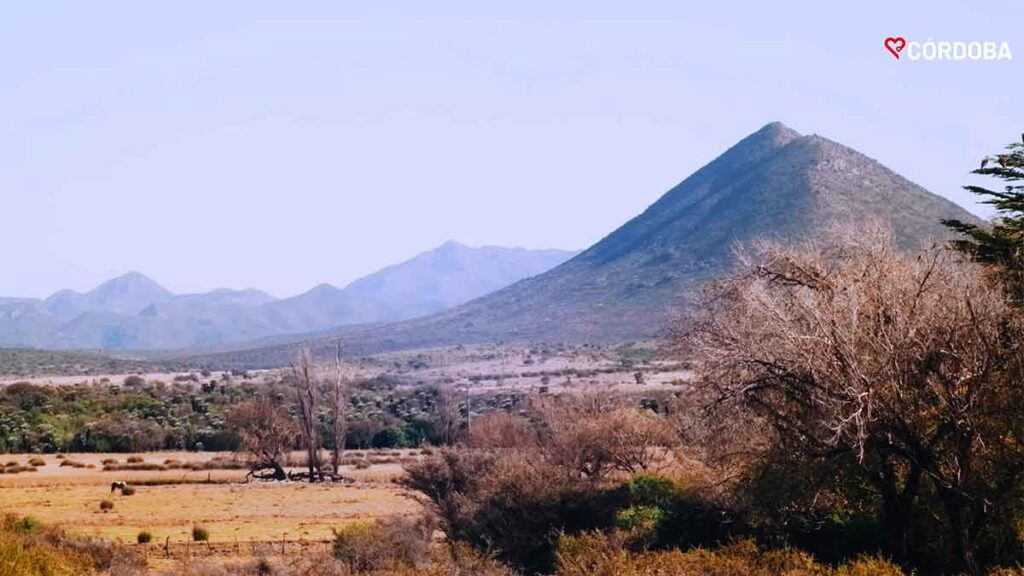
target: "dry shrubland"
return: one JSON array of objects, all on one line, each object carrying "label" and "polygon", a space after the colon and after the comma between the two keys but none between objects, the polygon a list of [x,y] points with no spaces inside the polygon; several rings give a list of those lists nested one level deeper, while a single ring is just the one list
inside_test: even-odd
[{"label": "dry shrubland", "polygon": [[[885,557],[919,573],[982,573],[989,568],[1021,562],[1024,475],[1024,355],[1024,321],[992,273],[939,246],[908,254],[898,251],[885,231],[861,231],[859,236],[839,235],[828,245],[782,246],[765,242],[743,256],[738,272],[712,285],[672,339],[676,351],[694,364],[695,379],[672,398],[653,403],[601,393],[538,397],[520,414],[493,415],[474,421],[462,448],[443,451],[408,467],[407,486],[423,495],[451,539],[488,551],[525,572],[619,574],[723,574],[756,573],[845,574],[900,573],[894,564],[858,557]],[[738,539],[754,539],[764,550],[739,547],[716,549]],[[594,544],[582,560],[567,553],[581,542]]]},{"label": "dry shrubland", "polygon": [[142,573],[143,566],[134,555],[124,553],[121,548],[103,540],[72,537],[59,529],[42,526],[32,518],[26,517],[20,518],[8,515],[0,521],[0,576],[78,576],[90,574],[109,574],[113,576],[132,576]]},{"label": "dry shrubland", "polygon": [[715,285],[681,343],[698,363],[697,389],[703,406],[714,406],[703,421],[717,424],[703,438],[723,452],[733,451],[725,438],[755,439],[744,447],[760,453],[762,464],[784,467],[787,459],[806,469],[824,466],[823,486],[803,486],[849,512],[877,514],[887,534],[886,549],[898,559],[924,564],[930,558],[972,573],[997,558],[980,556],[1000,553],[1009,527],[1016,522],[1024,477],[1024,389],[1018,385],[1024,376],[1024,325],[1001,288],[983,268],[939,247],[908,256],[899,252],[884,232],[845,237],[831,247],[765,245],[745,260],[742,272]]}]

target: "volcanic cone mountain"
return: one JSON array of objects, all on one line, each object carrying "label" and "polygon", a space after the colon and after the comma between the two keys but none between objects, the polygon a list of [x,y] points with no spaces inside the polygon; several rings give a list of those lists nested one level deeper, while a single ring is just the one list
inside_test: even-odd
[{"label": "volcanic cone mountain", "polygon": [[[889,222],[901,246],[911,247],[949,235],[940,222],[947,218],[978,220],[952,202],[931,193],[857,151],[817,135],[804,136],[776,121],[763,127],[678,184],[646,210],[592,246],[558,267],[444,312],[348,335],[343,339],[353,353],[368,353],[446,344],[497,341],[613,342],[655,336],[665,327],[684,295],[698,283],[730,268],[735,244],[761,237],[781,239],[815,238],[839,225],[878,219]],[[276,363],[286,359],[281,350],[264,350]],[[332,346],[322,339],[314,348]]]}]

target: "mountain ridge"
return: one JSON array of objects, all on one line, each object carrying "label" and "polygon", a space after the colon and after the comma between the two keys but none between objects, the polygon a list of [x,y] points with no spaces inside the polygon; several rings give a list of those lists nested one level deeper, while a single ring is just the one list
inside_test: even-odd
[{"label": "mountain ridge", "polygon": [[[954,203],[928,191],[863,154],[817,134],[803,135],[774,121],[747,136],[666,192],[645,210],[569,260],[540,275],[526,278],[495,292],[435,314],[343,335],[343,345],[354,355],[422,347],[512,340],[519,341],[611,342],[656,337],[695,286],[728,269],[733,264],[733,247],[757,238],[773,238],[784,241],[820,237],[835,226],[860,224],[877,218],[889,223],[900,246],[907,248],[950,236],[940,221],[951,217],[978,222],[975,217]],[[295,344],[248,351],[245,356],[268,365],[287,363]],[[334,345],[333,339],[310,340],[313,349],[325,355]]]},{"label": "mountain ridge", "polygon": [[[311,332],[344,325],[394,321],[435,312],[499,288],[521,278],[547,269],[573,255],[572,251],[511,249],[489,246],[473,248],[452,241],[357,280],[342,288],[323,283],[299,295],[280,299],[253,288],[238,290],[222,288],[203,293],[175,295],[140,272],[129,272],[106,281],[84,294],[70,289],[59,290],[45,299],[0,298],[0,346],[24,346],[59,349],[153,349],[213,346],[288,334]],[[406,289],[373,295],[359,286],[389,283],[388,277],[399,274]],[[459,253],[455,268],[432,269],[430,254],[446,254]]]}]

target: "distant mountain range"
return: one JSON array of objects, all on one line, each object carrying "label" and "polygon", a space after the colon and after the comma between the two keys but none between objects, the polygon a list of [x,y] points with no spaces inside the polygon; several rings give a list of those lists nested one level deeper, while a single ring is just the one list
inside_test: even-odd
[{"label": "distant mountain range", "polygon": [[[542,274],[526,278],[503,289],[430,316],[348,332],[338,337],[349,352],[359,354],[450,344],[501,341],[613,342],[659,335],[696,284],[718,275],[734,264],[733,246],[761,237],[785,240],[820,237],[836,225],[858,225],[875,218],[890,223],[899,243],[908,248],[949,235],[939,221],[950,218],[976,222],[976,218],[952,202],[931,193],[857,151],[817,135],[802,135],[776,121],[754,132],[663,195],[651,207],[570,260]],[[219,364],[236,362],[250,366],[270,366],[286,364],[298,345],[308,345],[324,356],[334,349],[333,339],[324,336],[205,358]]]},{"label": "distant mountain range", "polygon": [[257,289],[237,290],[221,289],[201,294],[175,295],[141,273],[132,272],[110,280],[86,293],[63,289],[45,299],[0,298],[0,346],[29,346],[39,348],[61,348],[134,350],[209,347],[285,334],[310,332],[346,325],[391,322],[435,313],[499,289],[524,278],[544,272],[568,259],[574,253],[561,250],[532,250],[489,246],[476,248],[449,241],[442,246],[358,280],[341,289],[325,283],[295,297],[279,299]]}]

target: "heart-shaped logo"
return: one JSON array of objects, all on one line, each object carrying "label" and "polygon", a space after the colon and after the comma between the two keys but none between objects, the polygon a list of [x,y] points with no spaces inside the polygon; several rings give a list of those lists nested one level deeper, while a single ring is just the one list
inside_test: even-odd
[{"label": "heart-shaped logo", "polygon": [[889,37],[884,40],[884,44],[886,48],[896,59],[900,59],[900,53],[905,47],[907,43],[903,37]]}]

